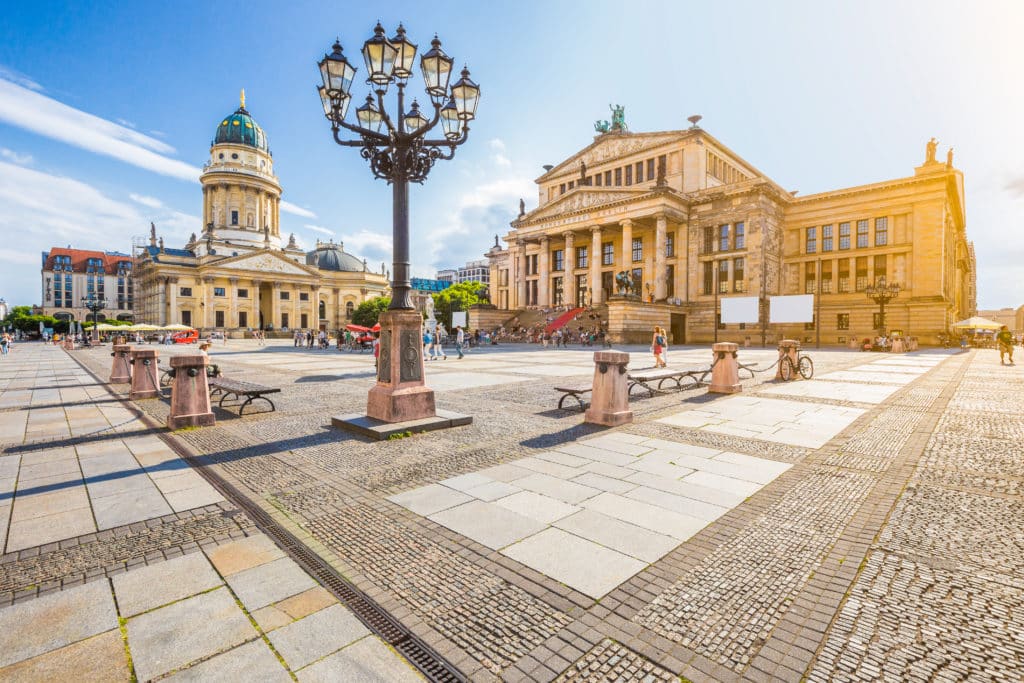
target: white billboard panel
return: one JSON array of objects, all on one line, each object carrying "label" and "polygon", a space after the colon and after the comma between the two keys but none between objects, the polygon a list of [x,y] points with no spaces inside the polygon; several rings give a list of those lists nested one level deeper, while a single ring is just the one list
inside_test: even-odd
[{"label": "white billboard panel", "polygon": [[788,296],[770,296],[770,311],[769,322],[774,323],[801,323],[814,322],[814,295],[792,295]]},{"label": "white billboard panel", "polygon": [[758,297],[728,297],[720,299],[721,309],[721,323],[726,324],[749,323],[755,323],[759,322],[758,306]]},{"label": "white billboard panel", "polygon": [[452,327],[461,326],[466,330],[467,324],[467,312],[463,311],[454,311],[451,313],[452,319]]}]

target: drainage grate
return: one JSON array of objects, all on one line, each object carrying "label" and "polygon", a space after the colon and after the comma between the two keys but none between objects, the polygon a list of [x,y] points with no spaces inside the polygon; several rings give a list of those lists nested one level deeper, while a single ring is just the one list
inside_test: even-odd
[{"label": "drainage grate", "polygon": [[[127,398],[115,395],[144,424],[158,432],[158,436],[180,457],[191,464],[195,470],[227,499],[240,508],[260,530],[269,536],[294,560],[328,590],[374,633],[398,651],[430,681],[441,683],[468,683],[468,679],[455,667],[344,578],[332,567],[276,522],[265,510],[253,503],[234,486],[209,469],[197,463],[190,452],[160,429],[153,419],[133,405]],[[82,368],[100,382],[99,378],[79,360],[75,359]]]}]

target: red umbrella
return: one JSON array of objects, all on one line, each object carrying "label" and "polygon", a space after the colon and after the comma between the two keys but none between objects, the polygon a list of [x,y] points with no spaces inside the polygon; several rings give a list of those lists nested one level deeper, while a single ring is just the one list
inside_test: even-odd
[{"label": "red umbrella", "polygon": [[371,330],[368,328],[363,326],[351,324],[346,325],[346,329],[353,332],[368,332]]},{"label": "red umbrella", "polygon": [[381,330],[381,326],[379,322],[377,322],[371,329],[370,327],[370,331],[374,332],[378,332]]}]

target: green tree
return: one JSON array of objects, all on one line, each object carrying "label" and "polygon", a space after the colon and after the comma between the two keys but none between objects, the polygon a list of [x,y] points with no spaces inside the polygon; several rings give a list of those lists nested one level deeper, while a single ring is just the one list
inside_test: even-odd
[{"label": "green tree", "polygon": [[380,315],[387,309],[391,302],[390,297],[374,297],[363,302],[353,311],[352,323],[367,327],[371,327],[377,323]]},{"label": "green tree", "polygon": [[455,284],[438,293],[433,294],[435,309],[435,317],[444,324],[447,329],[452,329],[452,311],[468,311],[469,307],[478,303],[487,303],[486,299],[480,296],[487,288],[481,283],[474,280]]}]

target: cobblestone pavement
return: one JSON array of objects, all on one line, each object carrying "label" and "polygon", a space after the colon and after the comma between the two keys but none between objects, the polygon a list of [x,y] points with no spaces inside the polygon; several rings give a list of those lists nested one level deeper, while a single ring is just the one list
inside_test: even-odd
[{"label": "cobblestone pavement", "polygon": [[[282,387],[277,412],[239,416],[229,409],[217,410],[217,426],[174,434],[208,469],[254,502],[471,680],[715,680],[1021,680],[1021,492],[1024,474],[1016,446],[1024,435],[1024,421],[1012,410],[1024,384],[1021,370],[999,366],[995,352],[925,352],[900,356],[812,350],[817,378],[781,386],[764,373],[745,381],[742,397],[713,397],[699,389],[632,400],[635,422],[611,431],[584,424],[578,411],[555,409],[554,383],[586,380],[593,371],[591,351],[498,347],[427,364],[427,381],[435,388],[439,407],[474,415],[473,425],[375,444],[329,428],[331,415],[360,411],[374,378],[369,356],[232,342],[212,354],[227,375]],[[792,466],[755,492],[744,495],[691,536],[597,599],[555,578],[563,568],[556,549],[527,564],[502,552],[501,541],[449,517],[434,513],[415,492],[434,493],[439,482],[466,483],[485,470],[489,479],[469,494],[485,502],[511,492],[524,475],[514,462],[560,453],[548,475],[583,481],[570,467],[583,466],[579,448],[595,437],[612,434],[627,443],[659,441],[687,458],[710,449]],[[690,472],[667,455],[660,470],[630,473],[645,454],[585,481],[610,487],[632,482],[645,487],[652,505],[677,505],[681,497],[740,490],[732,477],[701,473],[707,489],[685,485]],[[709,362],[707,349],[672,349],[670,364]],[[534,499],[552,510],[552,498],[575,490],[548,480]],[[102,378],[110,357],[90,350],[74,355]],[[136,405],[159,424],[165,421],[168,403],[154,400]],[[776,352],[742,349],[743,359],[769,366]],[[649,364],[646,350],[632,349],[636,366]]]},{"label": "cobblestone pavement", "polygon": [[0,680],[295,680],[338,680],[342,674],[369,681],[417,681],[421,676],[254,526],[246,514],[224,498],[125,403],[118,400],[61,349],[37,344],[16,344],[0,365]]}]

